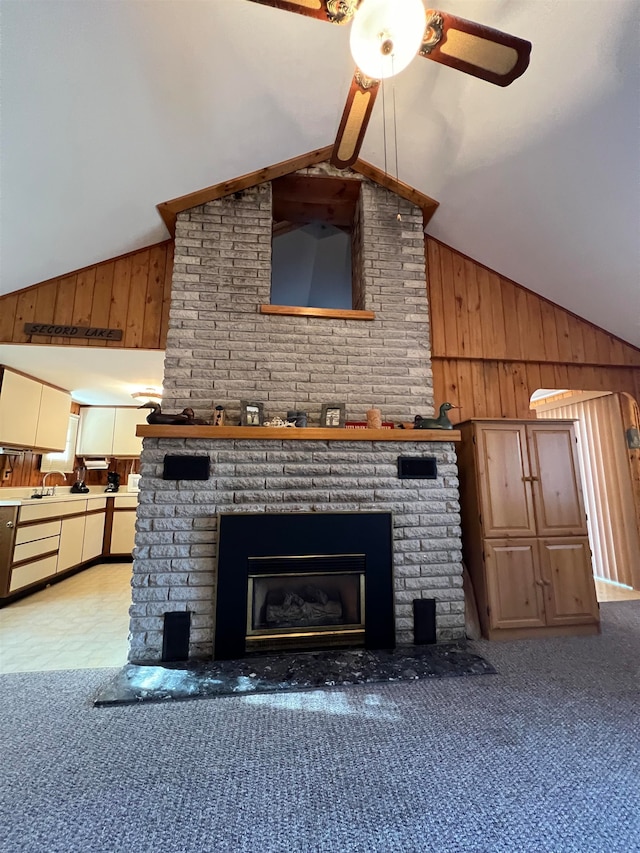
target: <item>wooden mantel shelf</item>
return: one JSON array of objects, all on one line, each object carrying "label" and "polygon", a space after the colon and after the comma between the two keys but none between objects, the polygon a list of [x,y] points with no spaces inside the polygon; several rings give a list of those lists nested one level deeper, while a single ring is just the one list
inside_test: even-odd
[{"label": "wooden mantel shelf", "polygon": [[142,425],[137,426],[136,435],[142,437],[180,439],[184,438],[234,440],[240,439],[253,440],[259,439],[292,440],[372,441],[431,442],[457,442],[462,438],[459,430],[366,429],[314,428],[234,427],[220,427],[196,425]]}]

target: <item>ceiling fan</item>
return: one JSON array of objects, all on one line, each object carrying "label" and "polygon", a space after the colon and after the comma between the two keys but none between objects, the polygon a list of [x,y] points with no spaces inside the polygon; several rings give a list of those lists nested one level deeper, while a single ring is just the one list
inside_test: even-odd
[{"label": "ceiling fan", "polygon": [[330,162],[339,169],[347,168],[357,160],[381,80],[398,73],[408,65],[416,54],[497,85],[505,87],[522,75],[528,66],[531,49],[530,42],[488,27],[436,10],[425,11],[422,0],[250,0],[256,3],[299,14],[337,25],[352,23],[350,37],[351,51],[357,65],[339,127]]}]

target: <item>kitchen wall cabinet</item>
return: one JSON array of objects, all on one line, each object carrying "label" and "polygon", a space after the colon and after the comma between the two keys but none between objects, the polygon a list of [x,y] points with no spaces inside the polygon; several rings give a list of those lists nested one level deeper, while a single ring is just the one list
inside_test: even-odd
[{"label": "kitchen wall cabinet", "polygon": [[106,456],[135,457],[140,455],[142,447],[142,439],[136,436],[136,425],[146,422],[147,411],[129,407],[82,407],[80,415],[80,424],[77,448],[77,456]]},{"label": "kitchen wall cabinet", "polygon": [[573,424],[567,421],[496,421],[474,420],[458,425],[462,433],[459,461],[464,558],[474,585],[484,635],[490,639],[549,634],[597,632],[599,620]]},{"label": "kitchen wall cabinet", "polygon": [[0,368],[0,445],[52,451],[64,450],[70,413],[71,397],[67,392],[45,384],[36,379],[11,370],[7,368]]}]

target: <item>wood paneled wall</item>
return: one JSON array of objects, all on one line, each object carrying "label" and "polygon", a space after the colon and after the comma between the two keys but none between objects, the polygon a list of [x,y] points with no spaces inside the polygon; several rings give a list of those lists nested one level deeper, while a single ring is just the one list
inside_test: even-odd
[{"label": "wood paneled wall", "polygon": [[[127,348],[164,349],[168,324],[173,260],[173,241],[160,243],[0,297],[0,343],[30,343],[81,346],[101,346]],[[120,341],[80,340],[60,337],[30,336],[24,334],[24,324],[31,322],[122,329],[124,338]]]},{"label": "wood paneled wall", "polygon": [[451,414],[456,422],[475,417],[532,418],[536,415],[529,407],[530,395],[540,388],[595,390],[625,392],[638,399],[640,395],[640,350],[628,344],[436,241],[428,236],[426,241],[429,296],[430,300],[434,393],[436,402],[447,400],[461,408]]},{"label": "wood paneled wall", "polygon": [[[0,455],[0,475],[5,471],[10,472],[8,477],[0,476],[0,487],[39,487],[42,482],[43,474],[40,470],[41,455],[30,451],[26,451],[19,456],[11,457]],[[139,473],[139,459],[116,459],[111,461],[110,470],[119,472],[121,479],[121,489],[126,489],[127,476],[131,473]],[[88,486],[107,486],[107,470],[94,470],[87,472],[85,481]],[[52,485],[69,487],[75,480],[75,474],[67,474],[66,484],[60,475],[52,473],[47,481],[47,485]],[[76,458],[76,464],[80,463]]]}]

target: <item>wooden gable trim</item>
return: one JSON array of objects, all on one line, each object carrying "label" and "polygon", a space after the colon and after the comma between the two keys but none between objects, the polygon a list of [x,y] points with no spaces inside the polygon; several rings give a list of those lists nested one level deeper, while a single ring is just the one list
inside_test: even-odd
[{"label": "wooden gable trim", "polygon": [[[328,161],[334,146],[327,146],[299,156],[221,183],[158,204],[157,208],[172,237],[175,237],[175,225],[178,213],[269,181],[286,176],[307,167]],[[357,160],[351,168],[355,172],[406,199],[422,209],[425,226],[438,206],[439,202],[387,174],[363,160]]]}]

